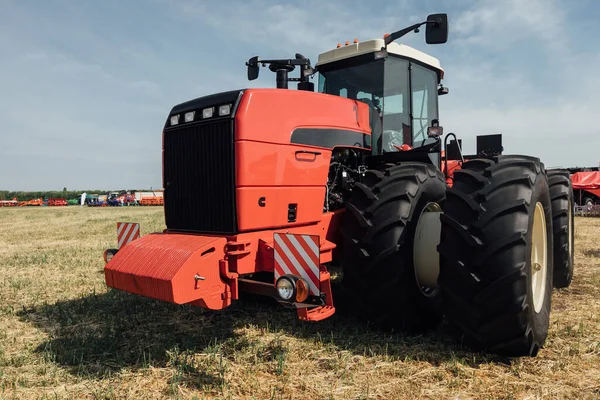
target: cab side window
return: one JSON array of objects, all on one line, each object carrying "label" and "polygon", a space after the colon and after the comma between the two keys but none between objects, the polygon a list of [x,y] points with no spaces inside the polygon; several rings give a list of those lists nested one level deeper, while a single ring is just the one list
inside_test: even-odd
[{"label": "cab side window", "polygon": [[412,97],[412,111],[413,115],[412,122],[412,129],[413,141],[415,145],[427,139],[427,128],[431,125],[431,121],[438,118],[436,75],[437,74],[433,71],[412,63],[411,79]]}]

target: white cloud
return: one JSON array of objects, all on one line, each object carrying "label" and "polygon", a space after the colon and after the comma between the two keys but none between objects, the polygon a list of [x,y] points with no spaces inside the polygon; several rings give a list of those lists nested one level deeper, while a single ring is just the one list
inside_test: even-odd
[{"label": "white cloud", "polygon": [[453,131],[464,138],[463,142],[467,151],[475,151],[475,134],[503,133],[505,152],[539,156],[548,166],[572,166],[581,165],[594,166],[598,164],[597,148],[600,143],[600,129],[593,123],[600,105],[596,95],[600,87],[595,77],[599,58],[597,45],[593,56],[576,51],[573,45],[578,38],[574,37],[566,7],[554,1],[521,1],[512,0],[500,2],[479,2],[456,18],[453,27],[457,37],[456,49],[459,57],[448,56],[447,75],[451,90],[447,97],[441,99],[443,124],[448,131]]},{"label": "white cloud", "polygon": [[[363,40],[380,37],[385,33],[402,27],[424,17],[413,15],[414,5],[409,5],[407,1],[396,2],[392,5],[386,4],[378,6],[363,2],[350,3],[313,1],[304,1],[297,5],[287,2],[279,4],[264,0],[251,0],[244,2],[213,4],[201,4],[197,2],[185,1],[170,4],[177,7],[176,17],[189,21],[200,21],[218,30],[232,40],[242,42],[250,55],[258,50],[286,52],[287,55],[299,52],[307,56],[330,49],[339,43],[358,38]],[[223,46],[228,46],[224,41]]]},{"label": "white cloud", "polygon": [[505,49],[521,44],[524,38],[536,38],[541,40],[540,44],[549,46],[554,51],[561,48],[565,48],[565,19],[564,4],[559,4],[554,0],[512,0],[498,1],[484,0],[475,3],[463,13],[459,14],[452,25],[453,30],[461,41],[471,46],[480,45],[490,49]]}]

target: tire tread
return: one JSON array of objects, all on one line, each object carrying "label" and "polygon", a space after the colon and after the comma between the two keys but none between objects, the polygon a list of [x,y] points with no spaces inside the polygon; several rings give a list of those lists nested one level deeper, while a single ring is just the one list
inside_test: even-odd
[{"label": "tire tread", "polygon": [[[507,356],[535,355],[545,339],[536,338],[527,319],[528,305],[525,300],[527,291],[527,276],[525,272],[525,263],[517,261],[516,255],[523,253],[527,247],[526,230],[519,228],[518,222],[526,220],[537,178],[546,180],[544,165],[537,158],[526,156],[498,156],[487,159],[470,160],[464,163],[461,170],[456,171],[454,185],[448,192],[445,213],[442,217],[442,240],[438,248],[441,258],[441,267],[439,281],[444,297],[444,311],[449,322],[461,331],[463,340],[469,345],[478,349],[487,349]],[[506,230],[498,234],[498,226]]]}]

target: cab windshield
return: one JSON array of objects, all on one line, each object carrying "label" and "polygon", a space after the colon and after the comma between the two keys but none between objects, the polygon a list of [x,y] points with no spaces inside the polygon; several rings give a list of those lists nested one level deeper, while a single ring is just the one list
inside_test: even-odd
[{"label": "cab windshield", "polygon": [[319,81],[319,92],[359,100],[369,105],[371,126],[373,134],[373,154],[397,151],[404,143],[414,147],[422,146],[430,141],[427,135],[427,128],[431,125],[431,121],[438,118],[437,87],[437,72],[400,58],[389,56],[387,60],[378,60],[364,64],[320,72]]}]

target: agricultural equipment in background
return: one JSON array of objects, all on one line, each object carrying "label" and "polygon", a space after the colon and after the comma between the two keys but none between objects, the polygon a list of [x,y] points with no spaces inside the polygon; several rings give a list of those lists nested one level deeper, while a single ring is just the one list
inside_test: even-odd
[{"label": "agricultural equipment in background", "polygon": [[50,198],[46,200],[42,199],[43,198],[34,199],[26,201],[19,201],[15,198],[12,200],[0,200],[0,207],[15,206],[67,206],[68,204],[67,200],[62,198]]},{"label": "agricultural equipment in background", "polygon": [[572,174],[571,177],[574,193],[575,201],[580,205],[590,208],[600,203],[600,172],[596,170],[597,171],[579,171]]},{"label": "agricultural equipment in background", "polygon": [[[437,326],[444,316],[472,346],[511,356],[536,355],[547,338],[553,286],[569,286],[573,269],[573,194],[568,170],[548,170],[536,156],[502,155],[501,135],[479,136],[477,155],[464,155],[454,133],[444,137],[438,114],[438,96],[449,92],[441,83],[445,73],[437,59],[394,41],[426,24],[426,43],[446,43],[448,31],[446,14],[434,14],[424,21],[379,39],[349,43],[321,54],[315,67],[299,53],[292,59],[263,60],[256,56],[247,61],[249,80],[257,79],[261,65],[276,73],[277,89],[245,89],[213,94],[172,107],[163,130],[163,181],[166,230],[139,237],[139,225],[118,223],[119,248],[105,250],[105,280],[109,287],[160,300],[218,310],[228,307],[244,293],[263,294],[295,309],[301,320],[318,321],[335,314],[330,268],[340,265],[344,298],[358,316],[379,327],[420,331]],[[317,73],[319,78],[317,94],[310,78]],[[298,90],[287,90],[289,82],[298,82]],[[298,78],[288,76],[297,68],[301,71]]]},{"label": "agricultural equipment in background", "polygon": [[109,195],[107,202],[109,206],[122,206],[139,205],[134,195],[126,192],[118,193],[120,192],[114,192]]},{"label": "agricultural equipment in background", "polygon": [[17,204],[20,206],[44,206],[45,204],[42,198],[37,198],[39,199],[34,199],[26,201],[22,201]]},{"label": "agricultural equipment in background", "polygon": [[156,196],[153,196],[149,197],[143,197],[140,203],[140,205],[145,206],[162,206],[164,205],[164,201],[163,197]]},{"label": "agricultural equipment in background", "polygon": [[99,195],[91,195],[85,200],[85,204],[90,207],[108,207],[109,205],[107,201],[107,196]]},{"label": "agricultural equipment in background", "polygon": [[145,206],[164,206],[164,195],[162,190],[152,190],[150,191],[140,191],[135,193],[136,199],[140,205]]},{"label": "agricultural equipment in background", "polygon": [[[80,203],[92,207],[105,207],[112,206],[110,207],[123,206],[134,206],[141,205],[140,200],[144,198],[141,196],[147,196],[151,197],[152,206],[159,202],[156,201],[152,202],[154,198],[153,192],[148,192],[138,191],[134,192],[124,191],[112,192],[104,195],[83,193],[81,197]],[[162,196],[161,198],[160,205],[162,205]],[[150,193],[150,196],[147,194]]]},{"label": "agricultural equipment in background", "polygon": [[13,198],[12,200],[0,200],[0,207],[13,207],[18,206],[18,203],[17,198]]},{"label": "agricultural equipment in background", "polygon": [[62,198],[49,198],[46,203],[47,203],[47,206],[67,206],[69,205],[66,199]]}]

